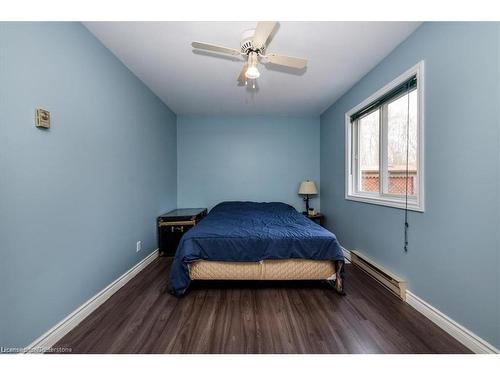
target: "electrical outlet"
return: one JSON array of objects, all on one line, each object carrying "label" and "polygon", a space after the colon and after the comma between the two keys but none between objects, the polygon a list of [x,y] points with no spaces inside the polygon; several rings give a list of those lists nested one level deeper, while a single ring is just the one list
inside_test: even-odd
[{"label": "electrical outlet", "polygon": [[138,241],[136,244],[136,252],[138,252],[142,250],[142,241]]}]

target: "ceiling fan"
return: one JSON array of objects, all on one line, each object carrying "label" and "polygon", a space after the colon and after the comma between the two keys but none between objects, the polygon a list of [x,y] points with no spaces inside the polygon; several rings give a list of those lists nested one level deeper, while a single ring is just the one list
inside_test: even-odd
[{"label": "ceiling fan", "polygon": [[270,36],[278,24],[278,22],[271,21],[257,22],[257,27],[243,32],[240,43],[240,50],[217,45],[196,41],[191,44],[193,48],[224,54],[235,56],[241,56],[246,60],[239,75],[237,81],[242,84],[247,84],[249,79],[253,81],[253,88],[255,88],[255,81],[260,75],[258,68],[259,61],[261,64],[267,63],[300,70],[307,66],[307,59],[280,55],[273,53],[264,54],[268,46],[267,43]]}]

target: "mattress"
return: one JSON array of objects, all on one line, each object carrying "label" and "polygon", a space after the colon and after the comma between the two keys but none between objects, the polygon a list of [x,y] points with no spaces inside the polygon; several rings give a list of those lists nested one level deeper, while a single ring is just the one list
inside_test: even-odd
[{"label": "mattress", "polygon": [[191,280],[314,280],[335,279],[335,274],[336,270],[334,261],[322,260],[292,259],[287,259],[271,260],[270,259],[257,262],[237,262],[215,261],[198,260],[189,264],[189,273]]}]

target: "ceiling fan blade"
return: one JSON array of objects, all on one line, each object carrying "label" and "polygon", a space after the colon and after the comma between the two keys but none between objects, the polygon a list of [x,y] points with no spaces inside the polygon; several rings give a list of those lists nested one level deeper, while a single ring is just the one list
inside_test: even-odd
[{"label": "ceiling fan blade", "polygon": [[306,67],[307,65],[307,59],[300,58],[280,55],[274,54],[269,54],[265,56],[265,57],[269,63],[279,65],[281,65],[298,69],[302,69]]},{"label": "ceiling fan blade", "polygon": [[254,48],[262,48],[266,43],[270,35],[277,24],[277,22],[273,21],[262,21],[258,23],[252,40],[252,44]]},{"label": "ceiling fan blade", "polygon": [[237,81],[244,84],[245,83],[247,79],[245,75],[248,65],[249,64],[245,63],[242,68],[238,77]]},{"label": "ceiling fan blade", "polygon": [[240,55],[241,53],[240,51],[235,49],[206,43],[202,42],[196,42],[196,41],[191,43],[192,47],[197,49],[201,49],[215,52],[233,55]]}]

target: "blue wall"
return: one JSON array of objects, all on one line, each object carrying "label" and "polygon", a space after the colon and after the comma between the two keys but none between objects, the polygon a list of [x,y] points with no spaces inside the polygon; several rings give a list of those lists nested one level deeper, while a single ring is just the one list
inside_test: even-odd
[{"label": "blue wall", "polygon": [[[347,93],[321,116],[321,157],[322,209],[326,214],[329,228],[335,231],[344,246],[351,249],[359,249],[409,281],[411,291],[494,345],[500,348],[499,273],[499,241],[500,117],[500,29],[498,23],[425,23]],[[410,213],[409,252],[403,253],[403,210],[345,200],[344,153],[344,117],[346,112],[412,66],[425,59],[425,145],[426,213]]]},{"label": "blue wall", "polygon": [[[176,206],[176,116],[79,23],[0,23],[0,299],[0,346],[25,346],[156,248],[155,216]],[[52,127],[47,131],[34,128],[34,111],[37,106],[51,111]],[[143,252],[135,253],[137,240],[143,240]]]},{"label": "blue wall", "polygon": [[[304,203],[297,194],[300,182],[305,179],[314,179],[319,189],[319,117],[308,117],[302,118],[261,116],[232,117],[179,116],[177,132],[178,162],[178,207],[211,207],[224,200],[282,201],[290,204],[300,210],[304,210]],[[311,206],[319,209],[319,197],[311,199]]]}]

